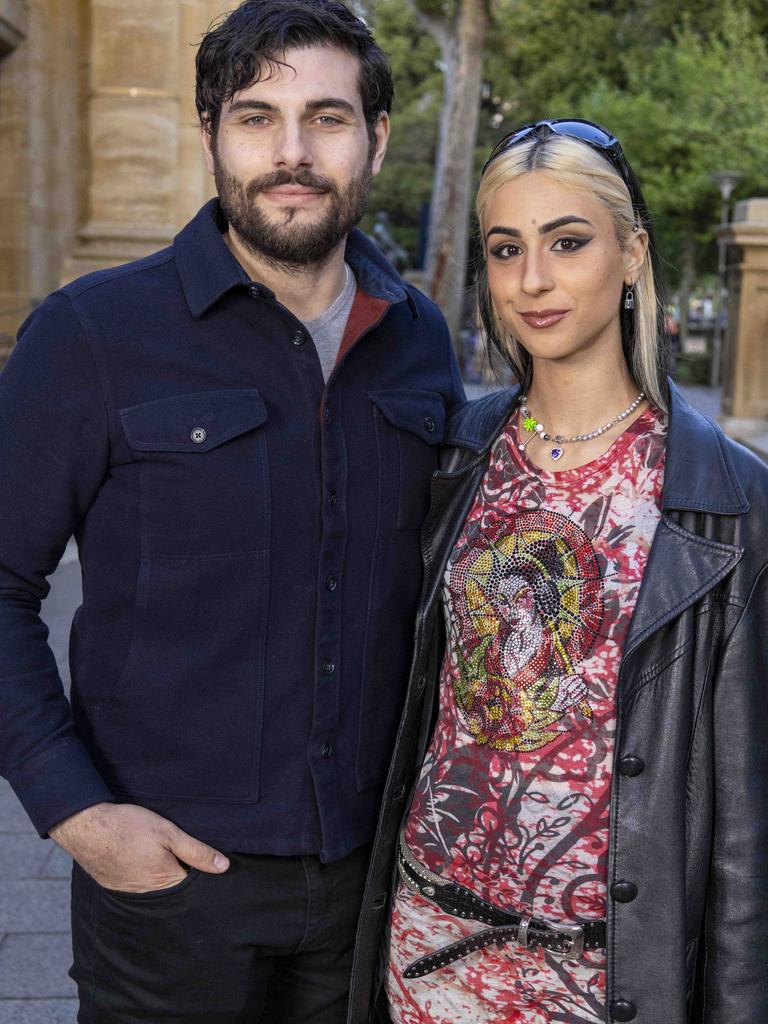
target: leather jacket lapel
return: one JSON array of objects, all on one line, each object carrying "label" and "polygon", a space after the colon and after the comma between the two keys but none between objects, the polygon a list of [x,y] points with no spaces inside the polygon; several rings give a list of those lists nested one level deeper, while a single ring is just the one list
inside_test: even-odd
[{"label": "leather jacket lapel", "polygon": [[690,532],[676,523],[668,515],[663,515],[657,527],[637,602],[630,626],[623,657],[625,658],[649,636],[702,597],[704,593],[716,586],[738,563],[743,553],[742,547],[717,542]]}]

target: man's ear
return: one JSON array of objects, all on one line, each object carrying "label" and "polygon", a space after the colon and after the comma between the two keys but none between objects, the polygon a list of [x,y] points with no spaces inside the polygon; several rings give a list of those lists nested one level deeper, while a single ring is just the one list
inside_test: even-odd
[{"label": "man's ear", "polygon": [[373,176],[379,173],[386,153],[388,141],[390,133],[390,122],[389,115],[385,112],[381,112],[374,126],[375,145],[371,168]]},{"label": "man's ear", "polygon": [[215,145],[215,141],[209,116],[205,114],[201,117],[200,132],[200,136],[205,163],[209,174],[214,175],[214,157],[213,150]]}]

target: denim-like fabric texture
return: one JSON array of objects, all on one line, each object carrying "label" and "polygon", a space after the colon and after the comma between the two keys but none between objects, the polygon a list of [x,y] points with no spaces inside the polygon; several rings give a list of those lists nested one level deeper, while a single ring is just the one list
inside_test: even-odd
[{"label": "denim-like fabric texture", "polygon": [[158,891],[130,894],[103,889],[75,863],[72,881],[72,926],[74,963],[70,973],[78,986],[80,1024],[275,1024],[341,1024],[345,1021],[356,926],[370,851],[367,844],[340,861],[322,865],[316,857],[275,857],[232,853],[229,870],[220,876],[192,869],[179,884]]},{"label": "denim-like fabric texture", "polygon": [[[345,353],[326,388],[315,348],[300,322],[265,289],[249,282],[225,245],[215,199],[179,234],[172,247],[137,263],[85,277],[50,296],[27,321],[0,381],[0,764],[42,835],[63,818],[99,800],[116,798],[146,805],[203,839],[242,852],[340,857],[370,839],[403,701],[421,574],[419,535],[448,411],[464,398],[444,321],[433,304],[403,282],[360,231],[351,233],[346,256],[361,289],[387,311]],[[74,531],[83,570],[84,600],[74,619],[71,644],[72,704],[66,702],[39,612],[50,574]]]}]

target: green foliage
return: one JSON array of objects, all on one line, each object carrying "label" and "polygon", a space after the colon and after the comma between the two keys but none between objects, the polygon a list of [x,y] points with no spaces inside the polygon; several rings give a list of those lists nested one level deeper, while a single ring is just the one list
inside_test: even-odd
[{"label": "green foliage", "polygon": [[421,24],[407,0],[373,0],[369,7],[369,19],[378,42],[389,55],[395,86],[395,101],[388,154],[381,173],[374,184],[368,215],[360,226],[369,231],[376,212],[383,209],[390,214],[395,238],[409,253],[414,264],[418,253],[421,207],[431,196],[443,87],[438,46]]},{"label": "green foliage", "polygon": [[[620,84],[623,77],[622,54],[627,48],[625,26],[629,4],[626,0],[534,0],[497,0],[494,9],[495,26],[487,64],[487,75],[494,85],[494,91],[506,102],[505,119],[508,127],[547,116],[570,115],[577,100],[603,76]],[[553,109],[553,97],[557,97],[558,110]]]},{"label": "green foliage", "polygon": [[642,61],[637,53],[625,58],[627,85],[622,89],[604,78],[579,105],[579,114],[610,126],[617,134],[641,182],[650,207],[658,219],[668,245],[673,246],[687,230],[693,232],[699,242],[712,242],[711,227],[719,220],[720,195],[710,175],[716,170],[735,169],[745,174],[737,193],[743,195],[764,191],[768,185],[768,54],[764,37],[757,34],[747,9],[725,9],[718,30],[704,37],[699,26],[686,17],[671,39],[662,41]]}]

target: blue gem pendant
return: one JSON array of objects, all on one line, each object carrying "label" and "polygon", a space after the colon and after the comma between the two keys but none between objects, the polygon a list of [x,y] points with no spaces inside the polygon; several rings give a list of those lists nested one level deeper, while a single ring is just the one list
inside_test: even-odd
[{"label": "blue gem pendant", "polygon": [[558,442],[554,447],[550,449],[550,456],[552,460],[556,462],[562,457],[564,453],[564,449],[561,443],[559,443],[560,439],[556,437],[555,441]]}]

